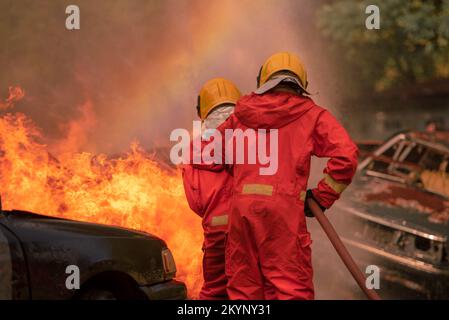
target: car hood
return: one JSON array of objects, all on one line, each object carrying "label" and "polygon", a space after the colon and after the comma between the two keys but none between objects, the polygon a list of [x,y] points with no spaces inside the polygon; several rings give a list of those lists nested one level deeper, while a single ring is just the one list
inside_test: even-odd
[{"label": "car hood", "polygon": [[50,217],[29,212],[12,210],[3,212],[0,223],[5,226],[20,240],[23,251],[27,259],[33,293],[34,296],[43,297],[49,297],[54,291],[63,296],[70,295],[65,286],[66,268],[70,265],[77,265],[81,271],[81,283],[96,275],[106,272],[118,272],[131,276],[138,285],[147,285],[158,283],[174,276],[173,273],[165,274],[161,252],[167,247],[164,241],[155,236],[148,234],[123,228]]},{"label": "car hood", "polygon": [[353,183],[344,193],[341,200],[337,202],[337,209],[365,216],[374,220],[380,220],[390,224],[432,235],[436,235],[447,238],[449,237],[449,201],[443,197],[415,187],[409,186],[375,177],[363,176],[358,174]]},{"label": "car hood", "polygon": [[67,235],[79,236],[81,235],[90,237],[115,238],[144,239],[162,241],[161,239],[153,235],[143,232],[120,227],[71,220],[67,219],[48,216],[25,211],[15,210],[3,212],[9,221],[9,225],[13,230],[15,225],[25,226],[26,225],[30,228],[41,231],[46,231],[52,233],[57,233],[61,232]]}]

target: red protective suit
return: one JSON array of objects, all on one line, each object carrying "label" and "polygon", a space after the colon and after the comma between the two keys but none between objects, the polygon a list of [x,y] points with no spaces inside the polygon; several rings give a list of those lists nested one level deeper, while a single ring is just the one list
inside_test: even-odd
[{"label": "red protective suit", "polygon": [[204,300],[219,299],[227,299],[226,285],[227,281],[225,274],[225,233],[227,230],[231,199],[232,185],[232,177],[227,171],[223,170],[219,172],[211,172],[194,168],[190,165],[183,166],[183,179],[185,192],[190,208],[202,218],[202,222],[204,233],[204,238],[203,249],[204,253],[203,260],[203,271],[204,283],[199,298]]},{"label": "red protective suit", "polygon": [[[226,249],[226,273],[228,277],[228,294],[230,299],[314,299],[314,292],[312,280],[311,247],[311,238],[306,226],[304,211],[304,203],[310,168],[311,155],[330,158],[324,171],[325,176],[313,191],[314,196],[322,206],[329,208],[353,177],[357,163],[357,148],[345,130],[329,112],[315,104],[310,98],[285,92],[269,93],[261,95],[253,94],[241,98],[237,104],[235,112],[218,130],[224,135],[224,129],[278,129],[278,169],[274,175],[260,175],[259,168],[266,167],[257,160],[256,164],[233,164],[234,185],[232,207]],[[224,165],[214,164],[210,165],[196,165],[199,169],[220,170]],[[257,133],[258,140],[261,133]]]}]

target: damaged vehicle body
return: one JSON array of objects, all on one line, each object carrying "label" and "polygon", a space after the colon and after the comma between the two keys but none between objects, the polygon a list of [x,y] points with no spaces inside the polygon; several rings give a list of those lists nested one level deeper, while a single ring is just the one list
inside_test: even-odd
[{"label": "damaged vehicle body", "polygon": [[345,191],[340,202],[336,204],[334,217],[336,225],[347,245],[354,254],[363,271],[369,264],[380,267],[382,283],[404,288],[427,298],[449,298],[449,259],[448,255],[449,235],[449,170],[448,166],[449,154],[449,145],[447,135],[440,136],[433,134],[414,132],[398,133],[381,145],[360,162],[357,175],[352,185]]},{"label": "damaged vehicle body", "polygon": [[[170,251],[164,241],[149,234],[121,228],[45,216],[23,211],[0,211],[0,299],[12,299],[16,300],[31,299],[35,300],[72,299],[100,300],[157,299],[186,299],[186,288],[184,284],[175,280],[176,266]],[[79,288],[73,288],[67,285],[73,268],[79,270]]]}]

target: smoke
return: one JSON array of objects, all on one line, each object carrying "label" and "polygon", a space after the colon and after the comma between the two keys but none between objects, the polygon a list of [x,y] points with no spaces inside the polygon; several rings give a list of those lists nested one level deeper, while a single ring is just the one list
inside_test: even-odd
[{"label": "smoke", "polygon": [[[134,140],[140,141],[145,148],[167,145],[170,130],[180,127],[191,128],[191,120],[195,118],[196,96],[201,85],[210,78],[220,76],[234,80],[244,93],[255,89],[255,80],[261,64],[268,56],[277,51],[288,50],[298,53],[307,65],[312,92],[331,92],[329,69],[323,54],[325,46],[315,26],[314,14],[319,2],[303,1],[246,0],[240,1],[170,0],[166,1],[124,0],[77,1],[81,14],[81,30],[69,31],[65,29],[65,2],[54,1],[2,0],[0,4],[0,37],[4,40],[0,50],[0,88],[8,88],[9,84],[19,85],[26,90],[27,96],[17,110],[28,114],[53,140],[69,134],[70,121],[83,117],[81,107],[90,101],[96,120],[95,130],[89,130],[86,148],[95,152],[122,152]],[[316,102],[334,105],[333,94],[318,94]]]},{"label": "smoke", "polygon": [[3,101],[0,100],[0,110],[6,110],[14,107],[14,103],[21,100],[25,95],[24,91],[19,87],[14,87],[10,86],[8,89],[9,93],[8,97]]}]

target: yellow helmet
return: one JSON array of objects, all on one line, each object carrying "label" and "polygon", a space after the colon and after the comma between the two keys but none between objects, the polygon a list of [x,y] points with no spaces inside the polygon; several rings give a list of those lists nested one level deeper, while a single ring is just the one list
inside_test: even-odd
[{"label": "yellow helmet", "polygon": [[223,78],[214,78],[205,83],[201,89],[198,98],[197,111],[200,118],[204,120],[211,111],[216,107],[222,104],[227,103],[236,104],[237,100],[240,98],[241,94],[235,84],[230,81]]},{"label": "yellow helmet", "polygon": [[304,66],[300,59],[295,55],[291,53],[287,52],[280,52],[273,55],[267,59],[260,69],[259,74],[257,78],[257,87],[259,87],[269,80],[270,77],[274,74],[281,71],[287,71],[291,72],[297,76],[301,84],[301,88],[306,91],[308,83],[307,78],[307,74]]}]

